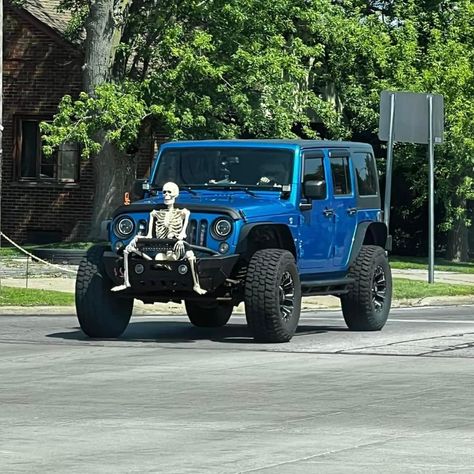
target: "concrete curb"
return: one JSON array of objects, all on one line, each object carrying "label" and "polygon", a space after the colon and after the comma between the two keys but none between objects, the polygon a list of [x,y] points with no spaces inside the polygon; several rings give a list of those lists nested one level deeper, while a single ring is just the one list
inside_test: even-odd
[{"label": "concrete curb", "polygon": [[[467,296],[445,297],[427,297],[419,299],[410,299],[396,300],[392,302],[392,308],[401,308],[439,306],[449,306],[474,305],[474,295]],[[56,315],[75,314],[75,306],[2,306],[0,315],[4,315],[5,313],[17,315]],[[186,315],[184,305],[172,303],[164,304],[147,305],[136,301],[133,314],[137,316],[142,315]],[[304,312],[323,310],[335,310],[340,309],[340,303],[338,298],[334,297],[311,297],[303,299],[302,310]],[[234,310],[234,314],[244,314],[244,308],[242,303]],[[324,299],[324,301],[316,301]]]}]

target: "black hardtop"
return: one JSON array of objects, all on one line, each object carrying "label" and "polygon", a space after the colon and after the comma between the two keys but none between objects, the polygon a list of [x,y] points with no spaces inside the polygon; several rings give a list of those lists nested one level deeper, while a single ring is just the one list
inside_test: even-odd
[{"label": "black hardtop", "polygon": [[165,145],[172,147],[174,143],[178,146],[207,146],[212,147],[221,145],[230,146],[237,146],[241,145],[250,146],[274,145],[281,146],[296,146],[302,149],[329,148],[348,148],[369,151],[373,151],[372,146],[369,144],[361,142],[343,141],[337,140],[320,140],[298,139],[218,139],[207,140],[196,140],[169,142]]}]

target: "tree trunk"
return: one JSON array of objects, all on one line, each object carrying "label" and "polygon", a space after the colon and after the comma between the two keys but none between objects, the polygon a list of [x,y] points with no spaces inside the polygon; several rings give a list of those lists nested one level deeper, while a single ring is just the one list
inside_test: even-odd
[{"label": "tree trunk", "polygon": [[469,257],[468,232],[468,229],[465,224],[465,220],[461,218],[456,221],[448,233],[447,249],[446,254],[446,259],[458,262],[464,262],[468,261]]},{"label": "tree trunk", "polygon": [[135,179],[136,161],[134,158],[117,151],[116,147],[108,141],[103,140],[104,145],[100,153],[93,159],[95,182],[95,192],[93,206],[93,219],[90,234],[90,238],[97,238],[100,232],[100,227],[103,220],[109,219],[113,210],[123,203],[124,192],[132,190],[132,186]]},{"label": "tree trunk", "polygon": [[[111,80],[116,49],[120,41],[124,22],[120,22],[118,16],[123,15],[131,0],[122,0],[118,5],[114,4],[114,0],[92,0],[90,10],[86,23],[85,57],[84,74],[83,78],[85,89],[90,95],[94,95],[97,86]],[[94,240],[99,237],[101,222],[109,217],[114,209],[122,203],[124,192],[130,191],[135,177],[136,160],[131,158],[105,139],[105,132],[100,132],[96,138],[98,142],[102,144],[102,150],[92,158],[93,162],[95,188],[91,227],[89,238]]]}]

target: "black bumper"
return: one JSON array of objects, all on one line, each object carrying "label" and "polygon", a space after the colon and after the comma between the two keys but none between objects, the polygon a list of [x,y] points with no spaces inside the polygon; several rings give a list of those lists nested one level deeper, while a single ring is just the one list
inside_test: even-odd
[{"label": "black bumper", "polygon": [[[131,295],[152,295],[168,297],[176,294],[181,296],[187,293],[193,294],[193,281],[190,267],[187,260],[171,261],[163,261],[147,260],[135,254],[129,254],[129,279],[132,287],[122,292]],[[200,286],[209,293],[213,292],[223,284],[230,275],[239,257],[239,254],[228,256],[215,256],[197,259],[197,267]],[[103,260],[106,272],[115,285],[123,285],[123,257],[109,251],[104,253]],[[142,266],[144,271],[137,273],[137,264]],[[186,273],[183,272],[183,264],[186,268]],[[138,270],[143,270],[138,265]],[[180,266],[182,273],[178,271]]]}]

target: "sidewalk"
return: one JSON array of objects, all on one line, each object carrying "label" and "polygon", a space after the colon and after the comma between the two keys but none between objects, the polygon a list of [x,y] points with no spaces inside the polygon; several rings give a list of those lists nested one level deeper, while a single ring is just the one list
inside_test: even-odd
[{"label": "sidewalk", "polygon": [[[393,301],[391,307],[432,306],[474,304],[474,295],[470,296],[446,297],[431,297]],[[35,277],[28,279],[27,288],[53,290],[74,293],[75,289],[75,279],[60,277]],[[170,303],[164,304],[145,305],[140,301],[136,301],[135,305],[134,314],[185,314],[183,305]],[[331,296],[316,296],[314,297],[304,297],[302,304],[302,310],[337,309],[341,307],[339,298]],[[435,282],[454,284],[474,284],[474,274],[447,272],[436,271],[435,276]],[[40,314],[57,314],[71,311],[71,307],[24,307],[20,308],[8,307],[8,312],[34,312]],[[423,270],[392,270],[393,277],[427,281],[427,272]],[[22,288],[26,287],[26,278],[1,278],[1,284],[6,286]],[[234,312],[243,313],[243,305],[239,305]]]}]

